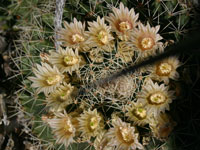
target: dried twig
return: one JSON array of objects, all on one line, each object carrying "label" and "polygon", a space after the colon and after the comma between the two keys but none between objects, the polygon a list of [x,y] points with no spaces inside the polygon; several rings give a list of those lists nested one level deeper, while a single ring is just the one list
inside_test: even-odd
[{"label": "dried twig", "polygon": [[66,0],[56,0],[56,5],[55,16],[54,20],[55,28],[55,46],[57,51],[60,45],[62,43],[56,39],[59,39],[58,31],[61,27],[63,12],[64,5]]},{"label": "dried twig", "polygon": [[[5,106],[4,98],[5,94],[0,94],[0,107],[2,111],[3,115],[2,123],[3,121],[4,125],[8,126],[6,125],[9,125],[10,121],[6,118],[8,118],[7,115],[6,104]],[[0,123],[1,125],[1,121]]]}]

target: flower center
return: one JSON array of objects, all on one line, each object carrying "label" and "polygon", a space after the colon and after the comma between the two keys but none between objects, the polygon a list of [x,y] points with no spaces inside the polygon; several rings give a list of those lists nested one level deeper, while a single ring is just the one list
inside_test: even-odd
[{"label": "flower center", "polygon": [[90,125],[91,130],[95,130],[98,126],[99,121],[98,121],[97,117],[92,117],[90,120],[89,127]]},{"label": "flower center", "polygon": [[70,119],[66,120],[66,124],[64,126],[63,130],[65,131],[65,135],[66,135],[70,136],[73,132],[73,127],[70,120],[68,120]]},{"label": "flower center", "polygon": [[131,27],[131,26],[129,22],[127,21],[126,21],[119,23],[119,25],[120,31],[124,32],[132,28]]},{"label": "flower center", "polygon": [[137,108],[132,111],[133,115],[139,119],[140,120],[145,119],[147,115],[146,112],[146,110],[145,109],[140,107],[141,108]]},{"label": "flower center", "polygon": [[76,57],[71,56],[69,55],[70,56],[65,56],[64,59],[64,63],[69,66],[74,65],[78,63],[78,58]]},{"label": "flower center", "polygon": [[59,97],[62,101],[67,99],[69,96],[71,92],[71,90],[67,90],[69,91],[65,91],[59,95],[61,96]]},{"label": "flower center", "polygon": [[155,92],[157,93],[150,94],[148,98],[147,97],[149,104],[155,105],[159,105],[165,103],[166,99],[166,97],[160,92]]},{"label": "flower center", "polygon": [[157,68],[156,73],[161,76],[165,76],[169,75],[172,70],[172,65],[171,65],[167,63],[161,63],[161,64],[157,66]]},{"label": "flower center", "polygon": [[127,129],[129,128],[122,127],[118,128],[120,129],[120,131],[122,138],[125,142],[130,143],[131,142],[132,143],[134,141],[132,136],[129,130]]},{"label": "flower center", "polygon": [[141,46],[143,50],[147,50],[152,48],[154,44],[154,42],[152,38],[150,37],[146,37],[142,39],[141,42]]},{"label": "flower center", "polygon": [[72,36],[72,41],[75,43],[79,43],[84,41],[85,40],[84,37],[79,34],[75,34],[73,35]]},{"label": "flower center", "polygon": [[56,76],[52,76],[48,77],[46,81],[48,85],[53,85],[57,83],[61,80],[61,77],[58,75],[54,75]]},{"label": "flower center", "polygon": [[97,37],[98,37],[98,40],[104,44],[107,44],[108,42],[108,37],[107,32],[106,32],[102,30],[103,31],[100,31]]}]

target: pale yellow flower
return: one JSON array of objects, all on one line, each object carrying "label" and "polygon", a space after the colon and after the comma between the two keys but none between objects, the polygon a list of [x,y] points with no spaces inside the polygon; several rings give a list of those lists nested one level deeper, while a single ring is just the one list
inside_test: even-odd
[{"label": "pale yellow flower", "polygon": [[169,79],[177,80],[179,77],[179,75],[177,71],[175,70],[181,65],[177,57],[170,57],[168,58],[158,62],[155,64],[150,68],[151,72],[152,72],[150,76],[152,77],[152,79],[160,81],[164,81],[167,85],[169,83]]},{"label": "pale yellow flower", "polygon": [[139,21],[138,25],[138,29],[137,29],[132,32],[131,33],[130,42],[129,42],[131,46],[133,46],[135,50],[139,52],[139,56],[142,58],[149,57],[147,56],[155,55],[157,51],[160,52],[164,51],[163,50],[163,43],[159,41],[163,38],[158,34],[160,27],[159,25],[155,27],[150,27],[149,23],[145,26],[141,23]]},{"label": "pale yellow flower", "polygon": [[47,101],[47,106],[53,107],[54,109],[59,110],[64,110],[67,105],[72,103],[73,101],[73,97],[74,99],[73,95],[74,89],[75,91],[74,87],[69,84],[65,84],[63,85],[62,85],[57,89],[49,94],[46,99]]},{"label": "pale yellow flower", "polygon": [[147,111],[145,107],[140,103],[134,102],[132,102],[131,105],[130,105],[126,107],[127,111],[126,116],[128,116],[129,120],[134,121],[134,125],[135,124],[142,126],[143,126],[149,123],[151,118],[151,115],[147,113]]},{"label": "pale yellow flower", "polygon": [[164,84],[158,85],[158,83],[152,83],[154,82],[150,79],[145,83],[147,84],[143,85],[141,92],[137,95],[138,103],[142,103],[145,107],[147,111],[148,114],[152,114],[154,116],[158,116],[161,112],[165,112],[165,110],[169,110],[169,105],[175,97],[174,96],[174,91],[169,91],[169,86],[165,86]]},{"label": "pale yellow flower", "polygon": [[42,63],[42,65],[36,64],[36,68],[33,68],[33,73],[34,73],[36,77],[29,77],[27,78],[33,82],[33,84],[31,86],[35,88],[37,88],[37,90],[36,90],[38,93],[43,92],[47,95],[49,93],[53,91],[58,87],[59,87],[62,82],[62,81],[64,77],[60,72],[56,66],[53,66],[53,67],[46,63]]},{"label": "pale yellow flower", "polygon": [[135,127],[129,125],[131,124],[123,122],[122,121],[120,118],[116,118],[112,123],[113,127],[109,129],[108,134],[107,132],[107,136],[109,140],[109,141],[108,145],[112,147],[116,146],[116,149],[121,150],[136,150],[137,148],[139,149],[143,149],[143,146],[139,143],[138,138],[138,133],[135,133]]},{"label": "pale yellow flower", "polygon": [[74,111],[69,113],[68,115],[69,115],[71,119],[71,124],[72,122],[73,126],[76,130],[75,136],[77,137],[80,136],[79,125],[78,117],[79,119],[81,112],[82,114],[82,109],[79,108],[75,110]]},{"label": "pale yellow flower", "polygon": [[133,7],[129,12],[129,9],[126,7],[124,7],[123,3],[120,3],[119,9],[118,9],[114,7],[112,9],[114,14],[110,13],[108,18],[107,19],[111,26],[113,31],[118,35],[119,39],[126,41],[129,40],[130,36],[130,31],[132,31],[134,30],[136,25],[137,25],[136,21],[137,21],[139,14],[135,14]]},{"label": "pale yellow flower", "polygon": [[176,122],[174,122],[170,116],[164,113],[161,113],[158,117],[154,118],[150,124],[150,127],[154,137],[155,137],[161,140],[167,139],[170,134],[172,131],[174,127],[175,125],[176,127]]},{"label": "pale yellow flower", "polygon": [[104,125],[103,124],[103,119],[99,113],[98,113],[96,109],[92,110],[94,111],[88,110],[89,111],[84,111],[83,114],[80,115],[80,118],[78,118],[80,127],[79,130],[83,133],[80,135],[86,139],[90,139],[90,137],[94,137],[98,135],[103,129]]},{"label": "pale yellow flower", "polygon": [[104,50],[110,52],[108,51],[112,51],[114,44],[112,40],[114,39],[110,32],[111,28],[111,27],[106,25],[104,21],[104,18],[100,19],[99,15],[97,18],[97,21],[92,22],[88,22],[89,26],[88,29],[90,30],[87,32],[89,39],[88,37],[87,44],[91,47],[97,47]]},{"label": "pale yellow flower", "polygon": [[66,28],[62,28],[60,32],[59,30],[59,33],[61,37],[60,41],[62,41],[64,46],[73,48],[77,48],[82,51],[88,50],[87,49],[87,45],[86,47],[85,41],[87,40],[87,36],[85,32],[85,24],[83,24],[75,18],[74,17],[74,22],[68,23],[65,21],[64,22],[64,27]]},{"label": "pale yellow flower", "polygon": [[75,132],[76,130],[73,125],[71,121],[71,119],[68,114],[64,113],[56,113],[54,118],[50,119],[48,119],[48,122],[53,131],[53,132],[56,137],[56,143],[63,144],[67,147],[70,143],[74,142]]},{"label": "pale yellow flower", "polygon": [[75,52],[70,48],[66,48],[65,50],[60,47],[58,50],[59,51],[52,51],[50,52],[50,56],[49,61],[54,65],[58,67],[62,73],[65,72],[69,72],[67,73],[72,74],[72,72],[79,69],[79,65],[81,61],[81,57],[78,55],[78,51],[76,48]]}]

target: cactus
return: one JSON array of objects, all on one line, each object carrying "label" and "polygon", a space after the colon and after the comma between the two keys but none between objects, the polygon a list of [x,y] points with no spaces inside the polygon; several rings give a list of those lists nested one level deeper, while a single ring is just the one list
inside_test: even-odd
[{"label": "cactus", "polygon": [[[179,41],[184,33],[191,28],[189,23],[191,19],[191,7],[185,2],[176,0],[170,1],[131,1],[123,0],[120,5],[116,0],[111,1],[107,0],[99,1],[76,1],[70,0],[66,2],[63,14],[63,20],[66,21],[65,28],[71,24],[80,24],[85,23],[87,31],[85,35],[75,34],[73,43],[66,42],[65,32],[70,31],[63,28],[60,32],[60,40],[63,44],[57,52],[55,49],[54,42],[54,19],[55,1],[37,0],[13,1],[9,8],[12,14],[17,16],[18,20],[15,28],[19,33],[19,40],[15,42],[18,57],[13,60],[20,72],[21,88],[17,93],[17,106],[26,116],[27,120],[26,129],[31,135],[31,139],[39,145],[37,149],[64,149],[68,147],[70,149],[97,149],[101,146],[113,149],[121,146],[117,145],[113,145],[106,140],[105,135],[111,138],[115,142],[122,143],[123,148],[127,148],[126,141],[127,130],[139,138],[134,138],[135,143],[128,148],[137,148],[146,147],[151,149],[159,147],[175,148],[170,138],[166,143],[162,141],[169,133],[163,133],[166,124],[170,124],[168,131],[172,130],[175,124],[169,116],[165,114],[159,114],[169,108],[168,104],[174,99],[172,92],[168,88],[168,81],[162,78],[156,79],[155,75],[152,82],[151,80],[152,76],[159,71],[158,75],[165,76],[172,79],[177,79],[178,74],[176,70],[179,66],[177,58],[166,60],[155,65],[139,70],[135,73],[130,75],[120,77],[115,80],[96,88],[89,88],[90,84],[132,64],[139,62],[149,56],[162,52],[171,40],[175,42]],[[130,24],[125,21],[119,27],[122,32],[132,27],[135,31],[121,35],[113,26],[111,16],[113,6],[117,8],[122,7],[123,4],[129,7],[129,11],[133,7],[135,12],[133,21],[136,25]],[[161,93],[151,93],[150,99],[151,103],[163,103],[157,101],[158,97],[166,96],[166,105],[162,108],[149,107],[144,109],[142,93],[146,85],[151,86],[155,91]],[[106,28],[103,32],[99,32],[98,38],[100,44],[95,43],[92,38],[96,19],[100,27],[105,22]],[[150,115],[153,109],[157,109],[148,119],[142,122],[132,118],[133,115],[142,117],[146,114],[146,110]],[[124,130],[120,130],[121,141],[117,141],[113,135],[113,131],[118,127],[123,127]],[[136,43],[138,39],[147,29],[150,36],[143,38],[140,46]],[[56,129],[63,129],[67,140],[64,140],[59,136],[63,134]],[[45,82],[44,86],[34,76],[45,76],[42,82]],[[61,63],[57,62],[63,57],[63,53],[65,53],[64,62],[64,70]],[[87,120],[90,120],[90,126],[91,130],[86,131]],[[84,89],[85,93],[76,93],[80,87]],[[167,71],[175,73],[171,77]],[[66,122],[66,126],[61,126],[62,122]],[[171,61],[171,68],[166,64]],[[34,88],[42,85],[43,89]],[[49,70],[53,70],[57,73],[55,75]],[[147,94],[152,91],[147,88]],[[151,49],[150,54],[145,51]],[[136,102],[141,100],[141,105]],[[106,20],[100,20],[105,16]],[[57,98],[59,94],[59,100],[55,102]],[[78,45],[73,45],[76,41]],[[33,82],[37,83],[34,87]],[[48,72],[46,75],[42,72]],[[138,12],[139,18],[136,17]],[[175,70],[171,69],[175,66]],[[70,101],[65,103],[62,101]]]}]

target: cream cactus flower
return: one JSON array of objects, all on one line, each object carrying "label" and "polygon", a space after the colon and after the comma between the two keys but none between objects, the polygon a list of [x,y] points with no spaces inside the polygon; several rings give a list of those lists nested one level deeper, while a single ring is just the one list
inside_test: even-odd
[{"label": "cream cactus flower", "polygon": [[142,126],[148,124],[150,121],[151,115],[147,113],[147,111],[145,107],[140,103],[134,102],[132,102],[130,106],[129,104],[126,108],[127,109],[126,116],[128,116],[129,120],[134,121],[134,125],[135,124]]},{"label": "cream cactus flower", "polygon": [[169,110],[169,105],[175,97],[174,96],[174,91],[169,91],[169,86],[165,86],[164,84],[158,85],[158,83],[152,83],[154,82],[150,79],[144,84],[142,89],[140,93],[137,96],[138,101],[136,102],[142,103],[145,107],[147,111],[148,114],[151,114],[156,117],[157,116],[162,112],[165,112],[165,110]]},{"label": "cream cactus flower", "polygon": [[68,114],[64,113],[56,113],[54,118],[50,119],[48,119],[48,122],[53,131],[54,135],[55,133],[56,139],[56,143],[63,144],[67,147],[70,143],[74,142],[73,137],[75,136],[75,132],[76,130],[71,121],[71,119]]},{"label": "cream cactus flower", "polygon": [[37,88],[37,92],[40,93],[40,92],[44,92],[45,94],[46,95],[53,91],[58,87],[59,87],[62,82],[64,75],[62,75],[56,66],[53,66],[53,67],[46,63],[42,63],[42,65],[36,64],[36,68],[33,68],[33,73],[34,73],[36,77],[29,77],[27,78],[33,82],[33,84],[31,86],[35,88]]},{"label": "cream cactus flower", "polygon": [[98,113],[96,109],[92,110],[94,111],[88,110],[89,111],[84,111],[84,113],[80,115],[80,118],[78,118],[80,127],[80,129],[79,129],[82,133],[82,137],[86,138],[84,139],[89,139],[90,137],[94,137],[98,135],[102,130],[104,126],[103,124],[103,120],[99,113]]},{"label": "cream cactus flower", "polygon": [[77,48],[82,51],[85,51],[87,49],[87,45],[86,47],[85,41],[87,40],[87,36],[85,32],[85,24],[83,24],[75,18],[74,17],[74,22],[70,23],[66,23],[68,22],[64,21],[64,27],[66,28],[62,28],[59,33],[61,37],[59,40],[62,41],[64,46],[73,48]]},{"label": "cream cactus flower", "polygon": [[60,47],[58,50],[58,52],[52,51],[50,53],[50,59],[49,57],[50,62],[59,68],[62,73],[65,72],[69,72],[67,73],[72,74],[72,72],[79,69],[79,65],[81,61],[81,57],[78,55],[78,51],[76,48],[75,52],[70,48],[66,48],[65,50]]},{"label": "cream cactus flower", "polygon": [[72,94],[74,90],[74,87],[69,84],[66,84],[62,85],[57,89],[49,94],[46,99],[47,101],[47,106],[53,107],[56,110],[64,110],[67,105],[72,103],[73,101],[73,94]]},{"label": "cream cactus flower", "polygon": [[156,51],[161,52],[163,51],[163,43],[159,41],[163,38],[158,34],[160,27],[159,25],[155,27],[150,27],[150,25],[148,22],[146,26],[145,26],[141,23],[139,21],[138,25],[138,29],[137,29],[132,32],[131,33],[130,42],[129,42],[131,46],[132,46],[136,49],[135,50],[139,52],[139,56],[142,58],[149,57],[147,56],[155,55],[156,53]]},{"label": "cream cactus flower", "polygon": [[170,134],[176,125],[176,122],[173,121],[171,117],[167,114],[165,113],[161,113],[160,115],[152,120],[150,124],[150,127],[154,137],[159,138],[157,139],[163,140],[167,139]]},{"label": "cream cactus flower", "polygon": [[111,27],[106,25],[103,17],[101,20],[99,16],[97,18],[97,21],[92,22],[88,22],[89,26],[88,28],[89,30],[87,33],[89,38],[88,38],[87,42],[90,47],[97,47],[106,51],[111,51],[114,45],[113,41],[112,40],[114,39],[110,32],[111,28]]},{"label": "cream cactus flower", "polygon": [[107,19],[111,26],[113,31],[118,35],[119,39],[124,41],[128,41],[130,37],[130,31],[133,31],[135,28],[137,24],[136,22],[138,18],[139,14],[135,14],[133,7],[129,12],[129,9],[126,7],[124,7],[123,3],[120,3],[119,9],[114,7],[112,9],[113,11],[114,12],[109,14],[109,18],[108,16]]},{"label": "cream cactus flower", "polygon": [[169,79],[177,80],[179,77],[179,75],[177,71],[176,70],[181,64],[177,57],[170,57],[168,58],[158,62],[155,64],[150,68],[151,72],[151,76],[154,80],[163,81],[167,84],[169,83]]},{"label": "cream cactus flower", "polygon": [[142,144],[139,143],[138,138],[138,133],[135,133],[135,127],[129,125],[131,124],[123,122],[122,121],[120,118],[117,118],[112,121],[113,128],[110,128],[107,134],[109,141],[108,146],[114,147],[115,145],[116,147],[116,149],[123,150],[136,150],[137,148],[139,149],[143,149],[143,148]]}]

